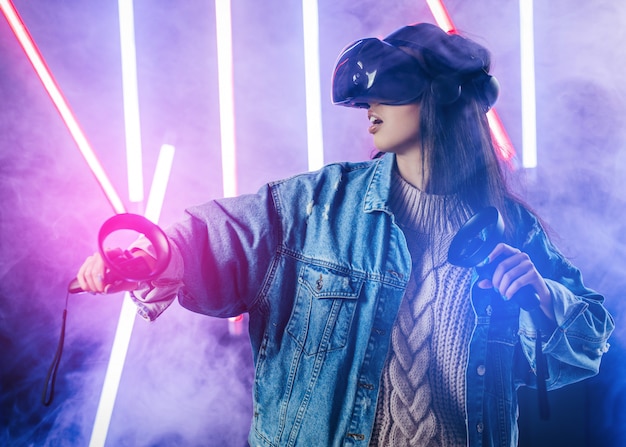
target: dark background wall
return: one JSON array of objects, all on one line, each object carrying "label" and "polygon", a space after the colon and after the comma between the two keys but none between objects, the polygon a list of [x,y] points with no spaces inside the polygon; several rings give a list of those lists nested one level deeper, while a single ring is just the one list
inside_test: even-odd
[{"label": "dark background wall", "polygon": [[[47,408],[40,401],[45,376],[56,348],[67,284],[84,258],[96,249],[96,235],[101,223],[113,213],[5,20],[0,20],[0,445],[88,445],[123,296],[70,296],[65,350],[59,372],[55,401]],[[521,193],[549,224],[558,246],[583,270],[588,285],[606,294],[607,306],[617,319],[617,328],[598,377],[550,394],[553,416],[549,423],[537,420],[534,393],[521,392],[522,446],[621,446],[626,444],[625,330],[622,323],[626,235],[623,179],[626,171],[625,111],[626,3],[610,1],[554,0],[535,4],[535,22],[538,128],[538,168],[531,170],[516,169],[512,175]],[[107,438],[109,446],[245,446],[249,423],[252,362],[246,334],[232,335],[227,321],[192,314],[175,304],[155,323],[136,322]],[[214,2],[155,0],[135,2],[136,33],[145,185],[149,187],[161,144],[177,146],[160,223],[166,225],[182,217],[183,207],[222,196],[215,32]],[[233,1],[234,65],[239,193],[255,192],[263,183],[307,170],[304,68],[300,1],[263,1]],[[121,197],[127,197],[119,33],[116,2],[65,0],[15,0],[16,6]],[[320,2],[320,45],[325,161],[366,159],[372,153],[365,112],[332,106],[327,99],[334,60],[345,44],[364,36],[381,37],[408,23],[433,20],[425,2],[403,0],[394,2],[333,0]],[[496,108],[516,148],[521,152],[519,2],[498,0],[448,1],[447,6],[459,30],[491,48],[502,92]],[[126,202],[131,212],[141,207]]]}]

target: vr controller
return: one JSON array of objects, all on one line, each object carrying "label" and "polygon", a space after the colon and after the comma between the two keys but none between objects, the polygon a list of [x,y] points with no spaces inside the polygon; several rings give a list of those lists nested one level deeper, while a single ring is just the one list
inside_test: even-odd
[{"label": "vr controller", "polygon": [[[104,281],[110,285],[120,281],[139,282],[154,279],[162,273],[169,263],[171,255],[170,246],[167,237],[161,228],[141,215],[125,213],[115,215],[104,222],[99,231],[98,238],[98,249],[108,270],[105,275]],[[156,255],[156,262],[151,268],[144,258],[140,256],[136,256],[131,252],[117,248],[110,250],[105,249],[105,242],[108,236],[119,230],[132,230],[144,235],[153,245]],[[77,279],[73,279],[68,286],[69,293],[79,293],[84,292]]]},{"label": "vr controller", "polygon": [[[454,265],[469,268],[475,268],[480,279],[491,279],[496,268],[503,258],[499,257],[486,264],[482,263],[495,247],[504,240],[504,223],[500,212],[494,207],[486,207],[468,220],[459,230],[451,242],[448,252],[448,261]],[[539,297],[531,286],[527,285],[519,290],[513,297],[522,308],[528,311],[532,311],[539,307]]]}]

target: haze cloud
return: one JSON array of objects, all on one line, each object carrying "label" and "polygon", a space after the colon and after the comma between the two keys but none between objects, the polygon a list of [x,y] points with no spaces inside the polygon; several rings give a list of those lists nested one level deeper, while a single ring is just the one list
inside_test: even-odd
[{"label": "haze cloud", "polygon": [[[86,445],[89,441],[123,297],[70,296],[66,343],[53,404],[45,408],[40,401],[46,372],[56,349],[67,284],[83,260],[96,249],[96,232],[112,212],[6,23],[0,23],[0,205],[0,445]],[[623,45],[626,5],[619,2],[571,2],[560,0],[535,4],[539,169],[519,174],[525,184],[521,192],[550,225],[562,250],[583,270],[587,284],[607,295],[607,306],[618,319],[623,315],[626,261],[625,193],[621,183],[626,171],[624,67],[626,56]],[[155,323],[136,322],[107,440],[109,446],[245,446],[251,416],[252,358],[246,335],[229,334],[228,322],[193,314],[175,304]],[[181,217],[184,207],[222,195],[214,14],[211,3],[157,1],[138,3],[135,10],[146,191],[150,183],[160,144],[172,143],[177,149],[161,221],[165,225]],[[233,2],[239,193],[254,192],[262,183],[307,170],[304,101],[301,14],[298,2],[249,2]],[[126,172],[116,3],[35,1],[14,1],[120,195],[126,196]],[[392,8],[383,2],[342,0],[320,4],[320,43],[325,155],[327,161],[367,159],[372,151],[364,112],[329,105],[330,73],[342,46],[360,37],[384,35],[410,22],[433,21],[426,5],[395,1]],[[503,88],[497,107],[518,152],[521,148],[517,4],[490,0],[477,2],[447,1],[458,28],[482,42],[493,51],[494,70]],[[585,434],[609,447],[626,441],[626,387],[623,361],[626,329],[619,324],[600,376],[584,385],[589,409],[578,401],[565,402],[566,411],[585,415],[588,426],[567,428],[575,435]],[[563,431],[557,424],[545,430]]]}]

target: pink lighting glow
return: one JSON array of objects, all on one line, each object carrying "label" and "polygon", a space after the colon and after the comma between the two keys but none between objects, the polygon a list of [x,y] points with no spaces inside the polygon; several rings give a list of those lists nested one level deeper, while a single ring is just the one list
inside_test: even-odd
[{"label": "pink lighting glow", "polygon": [[92,172],[110,204],[116,213],[124,213],[125,209],[123,203],[103,169],[95,153],[83,132],[66,100],[60,90],[47,65],[13,4],[10,0],[0,0],[0,7],[10,26],[58,111]]},{"label": "pink lighting glow", "polygon": [[445,31],[449,33],[457,33],[456,29],[446,8],[442,0],[427,0],[427,3],[438,25]]},{"label": "pink lighting glow", "polygon": [[[0,0],[0,7],[27,56],[70,132],[111,205],[116,213],[124,213],[125,209],[120,198],[108,178],[33,40],[16,10],[10,0]],[[143,200],[141,149],[140,141],[133,29],[132,2],[119,2],[127,5],[120,5],[121,28],[124,65],[130,70],[124,70],[124,99],[126,120],[127,146],[128,174],[130,199],[136,202]],[[131,337],[136,316],[136,309],[129,296],[125,294],[91,435],[90,447],[104,446]],[[174,154],[174,146],[164,145],[161,149],[148,201],[146,216],[154,222],[158,221]],[[130,44],[132,51],[124,50]]]}]

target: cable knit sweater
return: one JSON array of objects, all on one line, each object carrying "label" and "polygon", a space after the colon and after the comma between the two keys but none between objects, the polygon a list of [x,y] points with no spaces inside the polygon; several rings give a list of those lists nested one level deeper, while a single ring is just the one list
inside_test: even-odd
[{"label": "cable knit sweater", "polygon": [[450,221],[450,213],[444,211],[456,197],[425,194],[395,174],[392,182],[390,202],[398,223],[405,233],[413,264],[412,276],[392,332],[390,351],[381,380],[377,410],[371,446],[466,446],[465,372],[468,355],[468,345],[473,325],[473,316],[468,296],[470,284],[470,270],[450,265],[446,260],[449,243],[461,224],[470,216],[459,207],[451,214],[458,217]]}]

